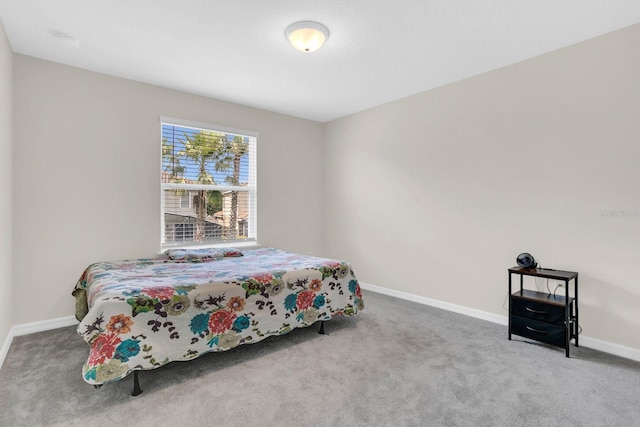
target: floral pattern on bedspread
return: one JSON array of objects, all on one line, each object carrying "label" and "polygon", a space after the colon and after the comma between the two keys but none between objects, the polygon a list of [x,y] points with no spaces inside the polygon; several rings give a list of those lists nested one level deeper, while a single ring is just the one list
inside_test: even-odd
[{"label": "floral pattern on bedspread", "polygon": [[164,256],[156,258],[95,263],[87,268],[76,285],[74,296],[87,299],[88,312],[78,326],[78,332],[90,345],[89,357],[83,368],[83,377],[89,384],[98,384],[121,379],[134,370],[154,369],[171,361],[188,360],[209,352],[228,350],[242,344],[256,342],[273,335],[283,335],[295,328],[307,326],[319,320],[328,320],[337,315],[354,315],[364,308],[359,284],[349,264],[341,261],[312,257],[267,248],[245,251],[243,257],[222,259],[204,263],[176,263]]}]

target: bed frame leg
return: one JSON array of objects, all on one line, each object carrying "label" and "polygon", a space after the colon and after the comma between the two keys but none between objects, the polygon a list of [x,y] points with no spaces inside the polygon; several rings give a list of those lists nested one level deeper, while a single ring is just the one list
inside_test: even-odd
[{"label": "bed frame leg", "polygon": [[324,326],[325,322],[323,321],[321,321],[320,328],[318,332],[320,334],[325,334]]},{"label": "bed frame leg", "polygon": [[138,371],[134,371],[134,374],[133,379],[134,385],[133,389],[132,396],[137,396],[142,393],[142,391],[140,387],[138,373],[140,372]]}]

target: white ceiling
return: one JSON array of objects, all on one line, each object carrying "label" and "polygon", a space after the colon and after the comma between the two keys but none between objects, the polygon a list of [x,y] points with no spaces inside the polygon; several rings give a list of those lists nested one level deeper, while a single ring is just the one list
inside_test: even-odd
[{"label": "white ceiling", "polygon": [[[14,52],[99,72],[323,122],[510,64],[640,22],[640,0],[54,0],[0,0],[0,16]],[[315,20],[329,27],[330,37],[322,49],[312,54],[302,54],[292,49],[283,36],[287,26],[301,20]],[[55,35],[63,31],[80,39],[79,49],[62,43]]]}]

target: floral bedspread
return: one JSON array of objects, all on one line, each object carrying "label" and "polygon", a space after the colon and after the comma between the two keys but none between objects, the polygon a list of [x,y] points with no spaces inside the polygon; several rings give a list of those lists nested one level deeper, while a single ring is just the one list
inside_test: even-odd
[{"label": "floral bedspread", "polygon": [[90,346],[88,359],[83,367],[83,377],[89,384],[101,384],[123,378],[134,370],[151,370],[172,361],[189,360],[211,351],[224,351],[246,343],[254,343],[273,335],[283,335],[295,328],[307,326],[319,320],[328,320],[337,315],[354,315],[364,308],[360,287],[349,264],[345,262],[301,255],[270,248],[245,251],[244,256],[223,258],[207,262],[177,262],[163,255],[156,258],[94,263],[84,271],[73,292],[77,299],[77,306],[87,312],[78,326],[78,332]]}]

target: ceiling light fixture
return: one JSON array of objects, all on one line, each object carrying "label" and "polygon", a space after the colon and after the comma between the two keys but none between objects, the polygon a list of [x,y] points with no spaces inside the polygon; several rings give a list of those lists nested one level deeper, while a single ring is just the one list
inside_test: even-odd
[{"label": "ceiling light fixture", "polygon": [[329,37],[329,32],[326,26],[319,23],[311,21],[302,21],[290,25],[285,32],[285,36],[296,50],[305,53],[310,53],[319,49]]}]

